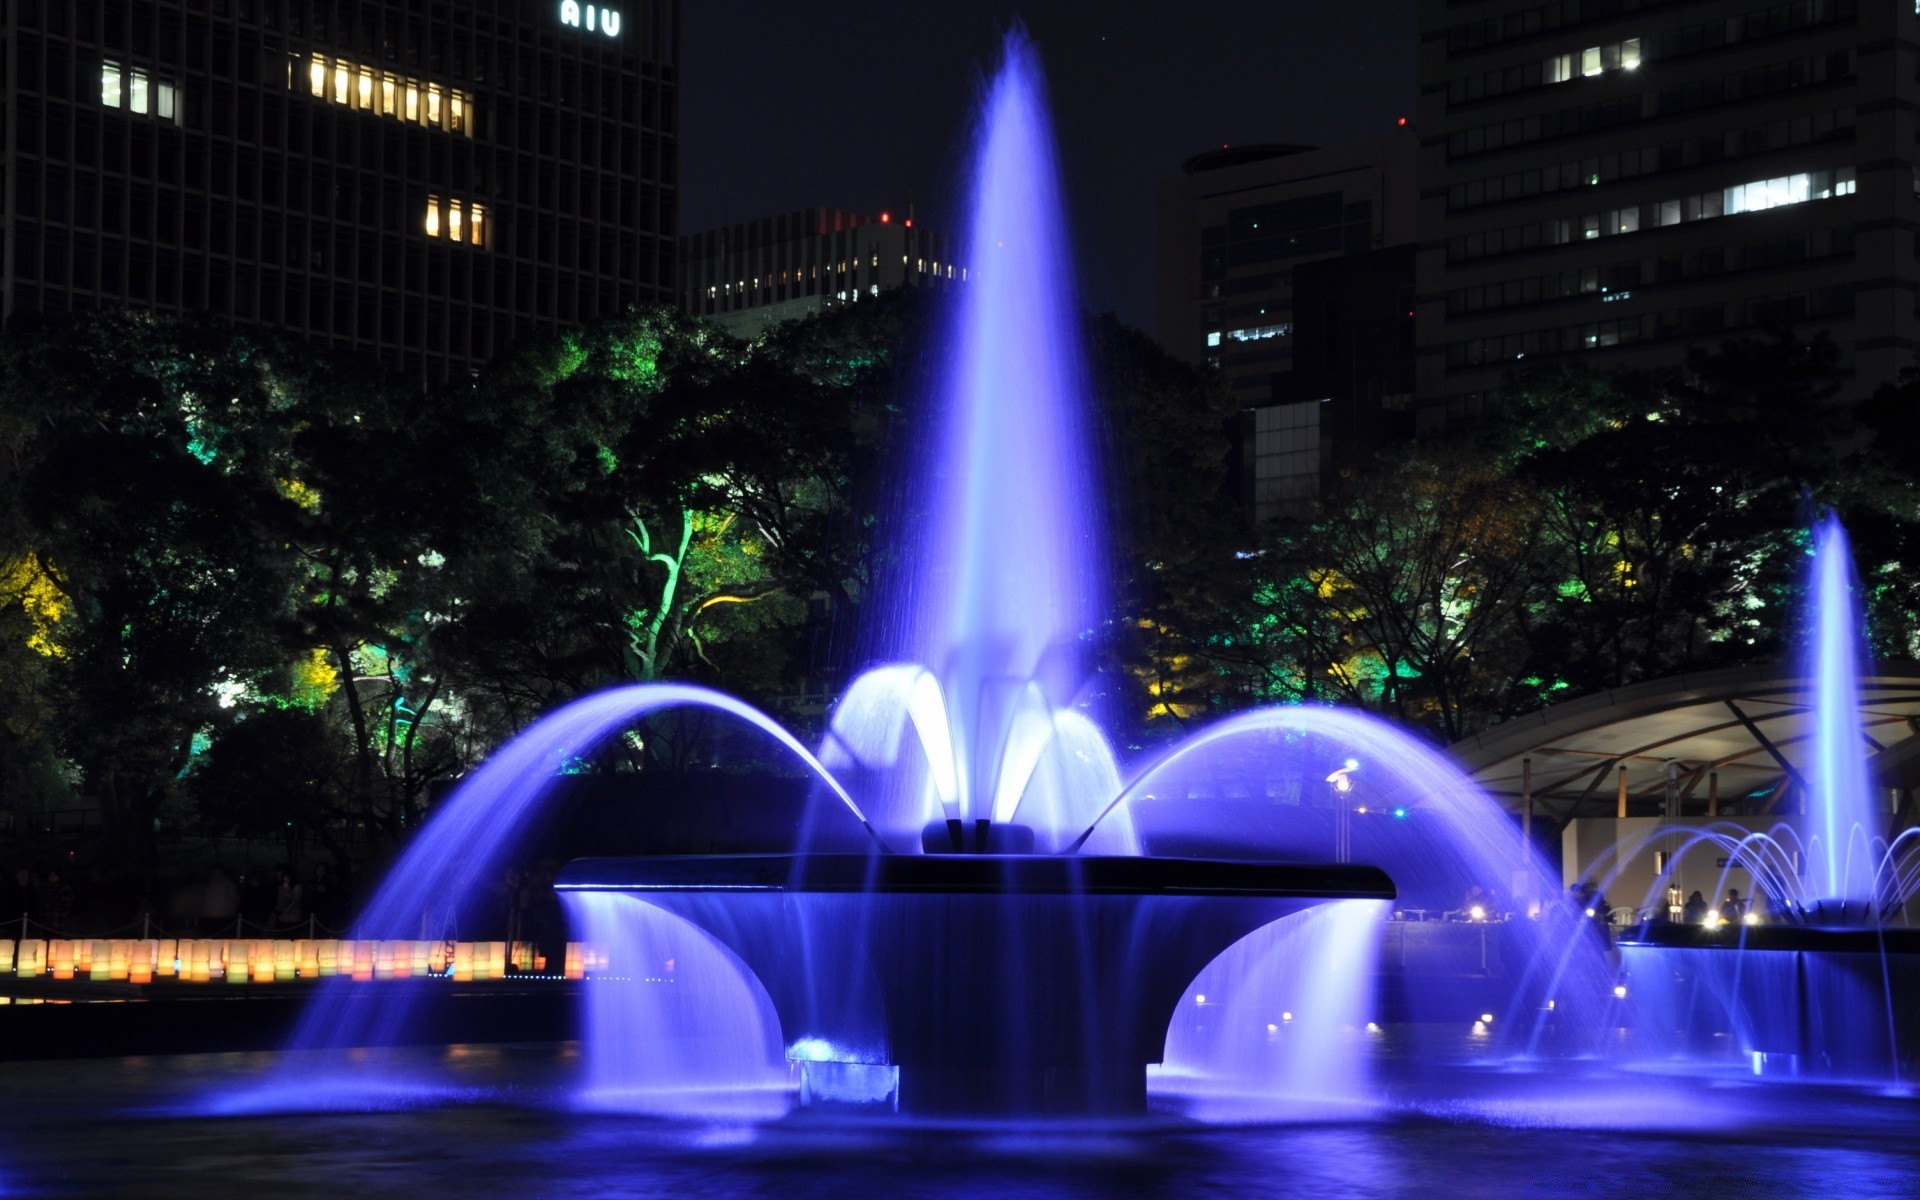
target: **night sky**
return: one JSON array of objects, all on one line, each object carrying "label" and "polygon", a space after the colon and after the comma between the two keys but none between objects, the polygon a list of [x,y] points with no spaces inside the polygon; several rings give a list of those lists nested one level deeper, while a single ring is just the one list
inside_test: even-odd
[{"label": "night sky", "polygon": [[1031,0],[1018,6],[982,0],[827,0],[685,0],[682,52],[682,230],[689,232],[818,204],[870,213],[904,210],[910,197],[927,227],[949,230],[964,130],[981,73],[993,60],[1000,32],[1015,15],[1025,20],[1046,61],[1077,231],[1084,301],[1152,331],[1156,184],[1195,152],[1225,143],[1265,141],[1329,144],[1383,135],[1415,102],[1415,0]]}]

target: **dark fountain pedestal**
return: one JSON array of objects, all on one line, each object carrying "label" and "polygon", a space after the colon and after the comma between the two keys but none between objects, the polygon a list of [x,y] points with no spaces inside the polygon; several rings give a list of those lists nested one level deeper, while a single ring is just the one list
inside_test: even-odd
[{"label": "dark fountain pedestal", "polygon": [[1645,926],[1620,939],[1637,1019],[1651,1039],[1667,1038],[1678,1051],[1699,1051],[1719,1037],[1751,1054],[1753,1072],[1863,1079],[1897,1078],[1912,1071],[1920,1041],[1920,928],[1790,924],[1705,926],[1660,923]]},{"label": "dark fountain pedestal", "polygon": [[823,855],[588,858],[568,865],[558,883],[563,890],[628,894],[690,921],[731,951],[766,989],[788,1047],[807,1047],[795,1057],[897,1067],[899,1110],[918,1115],[1126,1114],[1144,1110],[1146,1065],[1160,1060],[1170,1019],[1188,984],[1217,954],[1262,925],[1323,901],[1394,898],[1393,884],[1378,868],[1155,858],[999,854]]}]

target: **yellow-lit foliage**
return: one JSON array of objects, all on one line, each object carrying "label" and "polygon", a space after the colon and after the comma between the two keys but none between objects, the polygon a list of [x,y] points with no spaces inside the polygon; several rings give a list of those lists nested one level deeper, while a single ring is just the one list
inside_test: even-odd
[{"label": "yellow-lit foliage", "polygon": [[57,628],[71,608],[70,600],[60,590],[37,557],[30,554],[0,562],[0,605],[19,604],[29,618],[31,631],[27,639],[28,646],[39,654],[49,657],[66,657],[67,651],[55,638]]},{"label": "yellow-lit foliage", "polygon": [[292,671],[290,694],[294,703],[310,708],[317,708],[339,687],[339,676],[325,649],[313,649],[307,657],[296,663]]},{"label": "yellow-lit foliage", "polygon": [[317,511],[321,504],[321,497],[318,490],[299,480],[283,479],[276,482],[281,494],[304,510]]}]

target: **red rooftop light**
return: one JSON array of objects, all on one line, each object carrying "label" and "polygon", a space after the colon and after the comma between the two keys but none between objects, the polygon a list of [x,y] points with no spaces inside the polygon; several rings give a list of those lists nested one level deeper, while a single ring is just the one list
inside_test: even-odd
[{"label": "red rooftop light", "polygon": [[884,211],[880,216],[880,221],[887,224],[890,220],[890,214]]}]

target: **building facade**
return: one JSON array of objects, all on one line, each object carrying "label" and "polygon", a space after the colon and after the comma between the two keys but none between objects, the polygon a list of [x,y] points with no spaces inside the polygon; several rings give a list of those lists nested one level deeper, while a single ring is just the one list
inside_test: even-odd
[{"label": "building facade", "polygon": [[680,301],[684,311],[710,319],[737,337],[752,338],[780,324],[907,286],[943,287],[966,280],[966,269],[956,264],[950,240],[916,225],[911,216],[898,219],[886,211],[876,217],[816,207],[690,234],[679,240]]},{"label": "building facade", "polygon": [[618,0],[610,5],[542,0],[13,0],[4,11],[4,266],[0,268],[0,303],[7,318],[120,305],[215,314],[287,330],[334,351],[364,356],[429,383],[468,373],[529,332],[589,321],[637,303],[672,302],[677,216],[678,0]]},{"label": "building facade", "polygon": [[1420,53],[1419,423],[1424,429],[1476,413],[1518,362],[1569,356],[1601,366],[1678,367],[1690,348],[1775,327],[1831,331],[1852,391],[1868,391],[1912,365],[1920,339],[1914,230],[1920,214],[1916,105],[1920,100],[1920,18],[1905,0],[1422,0]]},{"label": "building facade", "polygon": [[1242,412],[1242,493],[1256,522],[1310,511],[1331,468],[1401,426],[1412,407],[1412,253],[1407,248],[1414,242],[1416,140],[1399,130],[1387,138],[1323,149],[1284,145],[1230,147],[1196,156],[1160,188],[1157,336],[1165,347],[1188,362],[1221,370]]}]

